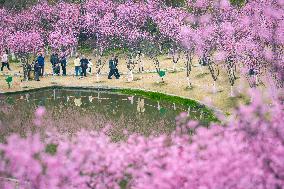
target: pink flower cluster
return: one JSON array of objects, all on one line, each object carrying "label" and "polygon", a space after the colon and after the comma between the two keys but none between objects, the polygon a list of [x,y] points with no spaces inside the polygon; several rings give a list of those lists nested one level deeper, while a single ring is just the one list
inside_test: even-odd
[{"label": "pink flower cluster", "polygon": [[[0,10],[0,33],[2,33],[0,43],[0,48],[9,48],[16,52],[15,45],[6,39],[11,38],[18,32],[37,32],[44,44],[40,44],[35,48],[39,48],[39,45],[50,46],[55,49],[66,48],[77,45],[79,37],[79,35],[85,35],[90,38],[96,36],[95,42],[97,47],[104,47],[115,39],[119,39],[123,44],[134,45],[142,40],[150,39],[150,32],[145,30],[145,25],[149,19],[155,20],[161,29],[161,35],[169,39],[176,36],[175,33],[178,33],[179,27],[182,23],[182,19],[186,13],[181,10],[177,10],[173,8],[164,9],[161,2],[135,2],[117,3],[110,0],[98,1],[89,0],[82,4],[66,3],[62,2],[51,5],[44,1],[42,1],[29,9],[14,13],[3,9]],[[28,53],[32,53],[30,49],[19,47]],[[19,41],[18,46],[22,46],[21,41]],[[17,42],[17,38],[13,41]]]},{"label": "pink flower cluster", "polygon": [[181,31],[183,40],[182,44],[189,49],[194,49],[196,54],[200,56],[205,53],[213,57],[216,62],[223,62],[229,57],[233,60],[235,64],[243,64],[249,68],[255,68],[264,71],[268,68],[270,74],[279,74],[278,79],[283,81],[284,75],[284,69],[283,64],[284,60],[283,51],[283,44],[284,36],[282,31],[284,22],[283,16],[284,14],[284,5],[279,1],[270,0],[264,1],[258,0],[248,1],[242,8],[231,6],[228,0],[220,0],[216,1],[212,0],[188,0],[188,6],[192,8],[186,20],[187,24]]},{"label": "pink flower cluster", "polygon": [[[47,137],[42,141],[38,135],[31,135],[25,138],[14,135],[8,138],[6,143],[0,145],[0,177],[13,178],[18,180],[20,188],[63,189],[79,188],[83,189],[128,188],[170,189],[174,188],[211,189],[229,188],[242,189],[249,189],[282,188],[284,184],[284,144],[284,131],[283,127],[284,115],[283,99],[269,99],[268,105],[258,93],[253,93],[251,105],[241,107],[233,114],[234,119],[223,125],[213,125],[209,128],[203,127],[194,122],[185,123],[186,115],[181,115],[177,120],[178,124],[178,130],[169,136],[147,137],[132,134],[126,141],[114,142],[103,132],[80,132],[71,139],[59,135]],[[13,183],[0,181],[0,187],[7,189],[13,187]],[[36,112],[42,117],[42,108]],[[188,130],[192,130],[195,132],[188,135]]]}]

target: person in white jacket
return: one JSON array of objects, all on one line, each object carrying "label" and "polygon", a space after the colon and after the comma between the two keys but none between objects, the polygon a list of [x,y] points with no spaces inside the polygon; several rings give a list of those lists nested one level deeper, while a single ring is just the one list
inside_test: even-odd
[{"label": "person in white jacket", "polygon": [[80,58],[78,54],[74,60],[75,72],[76,76],[80,76],[81,74],[81,67]]},{"label": "person in white jacket", "polygon": [[11,70],[9,66],[8,55],[8,54],[6,50],[4,50],[2,55],[1,58],[2,66],[1,67],[1,71],[3,71],[3,69],[6,65],[8,69],[8,70],[12,71]]},{"label": "person in white jacket", "polygon": [[92,74],[92,70],[93,64],[91,61],[91,59],[88,60],[89,63],[88,64],[87,73],[91,75]]}]

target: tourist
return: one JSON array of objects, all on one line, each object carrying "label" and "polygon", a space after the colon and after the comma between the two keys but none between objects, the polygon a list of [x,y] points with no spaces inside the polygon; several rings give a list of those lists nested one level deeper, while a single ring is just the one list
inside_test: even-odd
[{"label": "tourist", "polygon": [[44,73],[44,69],[45,61],[42,53],[40,52],[38,57],[37,60],[38,63],[40,68],[40,74],[39,75],[43,77]]},{"label": "tourist", "polygon": [[116,71],[114,70],[116,69],[115,62],[114,58],[115,59],[114,55],[113,54],[111,58],[109,61],[109,67],[110,71],[109,72],[108,79],[112,79],[112,77],[114,74],[117,80],[118,79],[120,78],[116,76],[118,75],[115,75]]},{"label": "tourist", "polygon": [[90,74],[92,74],[92,70],[93,62],[92,64],[91,59],[89,59],[88,62],[88,74],[92,75]]},{"label": "tourist", "polygon": [[2,66],[1,67],[1,71],[3,71],[3,69],[6,65],[8,69],[10,72],[11,70],[9,66],[8,55],[8,54],[7,50],[4,50],[1,58]]},{"label": "tourist", "polygon": [[59,63],[59,58],[57,53],[52,53],[50,60],[50,61],[52,65],[53,75],[58,74],[57,72],[56,74],[56,67]]},{"label": "tourist", "polygon": [[[39,78],[40,74],[42,73],[41,70],[42,68],[39,63],[38,60],[36,60],[33,67],[34,67],[34,77],[35,81],[40,81]],[[31,79],[31,74],[30,77]]]},{"label": "tourist", "polygon": [[86,73],[86,69],[87,71],[89,61],[88,60],[84,55],[82,55],[82,59],[80,60],[81,70],[82,68],[81,76],[87,77]]},{"label": "tourist", "polygon": [[82,75],[81,74],[81,67],[79,55],[78,54],[74,60],[75,72],[76,76]]},{"label": "tourist", "polygon": [[114,73],[116,78],[118,79],[120,76],[118,69],[118,58],[117,54],[114,58],[114,63],[115,67],[114,72],[116,73]]},{"label": "tourist", "polygon": [[65,76],[66,76],[66,71],[67,61],[65,53],[63,52],[61,56],[60,63],[61,63],[62,71],[62,75]]}]

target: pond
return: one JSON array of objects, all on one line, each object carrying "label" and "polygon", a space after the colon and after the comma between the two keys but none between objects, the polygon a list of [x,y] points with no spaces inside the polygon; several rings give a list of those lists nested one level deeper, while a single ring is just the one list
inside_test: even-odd
[{"label": "pond", "polygon": [[162,100],[158,101],[141,95],[129,95],[107,90],[95,89],[54,88],[49,88],[35,91],[23,92],[12,94],[4,94],[0,95],[0,126],[1,140],[12,133],[17,133],[24,135],[29,132],[37,129],[33,121],[35,118],[34,113],[37,107],[42,106],[46,107],[46,112],[43,123],[40,127],[44,130],[47,128],[55,128],[62,133],[66,133],[71,135],[82,129],[93,130],[101,129],[107,126],[111,128],[109,132],[112,137],[118,140],[122,138],[126,131],[129,133],[137,133],[145,135],[168,133],[172,132],[175,128],[175,118],[182,112],[188,112],[190,118],[197,120],[202,119],[206,119],[206,113],[201,109],[195,109],[186,105]]}]

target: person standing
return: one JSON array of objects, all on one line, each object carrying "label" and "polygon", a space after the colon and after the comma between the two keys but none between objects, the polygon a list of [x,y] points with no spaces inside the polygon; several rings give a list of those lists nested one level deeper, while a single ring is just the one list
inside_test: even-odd
[{"label": "person standing", "polygon": [[80,59],[80,63],[82,71],[81,76],[87,77],[86,73],[87,67],[88,69],[88,64],[89,62],[87,58],[83,55],[81,61]]},{"label": "person standing", "polygon": [[88,74],[92,75],[92,71],[93,63],[92,64],[91,59],[89,59],[88,62]]},{"label": "person standing", "polygon": [[3,54],[1,58],[2,66],[1,67],[1,71],[3,71],[3,69],[6,65],[8,69],[10,72],[11,70],[9,66],[8,55],[8,54],[7,50],[5,50],[4,49]]},{"label": "person standing", "polygon": [[51,58],[50,56],[50,61],[52,65],[53,75],[57,74],[56,73],[56,69],[55,71],[56,66],[59,62],[58,54],[56,53],[52,53]]},{"label": "person standing", "polygon": [[66,71],[67,61],[65,53],[63,53],[60,60],[61,65],[62,69],[62,75],[65,76],[66,76]]},{"label": "person standing", "polygon": [[38,61],[36,60],[34,64],[34,77],[35,81],[40,81],[39,78],[41,71],[41,66],[40,66]]},{"label": "person standing", "polygon": [[74,60],[75,72],[76,76],[77,76],[81,75],[80,71],[81,67],[79,55],[76,55],[76,58]]},{"label": "person standing", "polygon": [[55,53],[53,52],[50,57],[50,62],[52,66],[53,72],[54,73],[55,57]]},{"label": "person standing", "polygon": [[37,61],[40,67],[40,76],[44,77],[43,76],[44,74],[44,69],[45,61],[43,56],[42,53],[39,53],[39,55],[37,59]]}]

